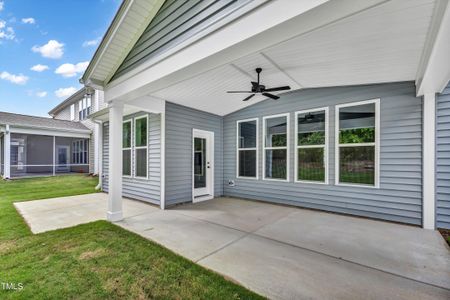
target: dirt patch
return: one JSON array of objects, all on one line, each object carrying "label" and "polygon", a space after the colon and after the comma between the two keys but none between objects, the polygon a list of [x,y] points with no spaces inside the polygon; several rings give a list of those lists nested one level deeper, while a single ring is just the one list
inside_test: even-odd
[{"label": "dirt patch", "polygon": [[17,245],[16,241],[12,240],[14,241],[2,241],[0,244],[0,255],[3,254],[5,254],[9,252],[17,247]]},{"label": "dirt patch", "polygon": [[93,251],[86,251],[80,254],[79,259],[82,260],[86,260],[99,257],[105,255],[107,251],[103,248],[100,248]]},{"label": "dirt patch", "polygon": [[440,228],[438,229],[441,234],[449,245],[450,247],[450,229],[444,229]]}]

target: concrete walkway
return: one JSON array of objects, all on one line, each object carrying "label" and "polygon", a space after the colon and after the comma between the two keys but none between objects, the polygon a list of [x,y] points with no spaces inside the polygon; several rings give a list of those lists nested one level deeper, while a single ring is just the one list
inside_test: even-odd
[{"label": "concrete walkway", "polygon": [[[220,273],[259,293],[275,299],[450,299],[450,250],[439,233],[409,226],[300,209],[257,202],[226,198],[220,198],[195,204],[183,205],[164,211],[152,206],[129,200],[124,201],[125,219],[116,224],[155,241],[201,265]],[[87,196],[69,197],[65,199],[45,200],[44,218],[41,213],[38,201],[26,202],[16,205],[32,228],[37,221],[44,219],[36,228],[45,228],[43,224],[56,221],[61,228],[63,221],[57,215],[61,214],[67,218],[67,210],[75,211],[79,214],[86,215],[97,205],[101,206],[95,214],[103,220],[105,212],[105,195],[95,193],[91,204]],[[48,211],[49,202],[72,202],[65,210],[59,207]],[[82,201],[77,205],[77,197],[86,197],[86,203]],[[54,229],[50,223],[47,228]],[[27,207],[29,202],[34,208]]]}]

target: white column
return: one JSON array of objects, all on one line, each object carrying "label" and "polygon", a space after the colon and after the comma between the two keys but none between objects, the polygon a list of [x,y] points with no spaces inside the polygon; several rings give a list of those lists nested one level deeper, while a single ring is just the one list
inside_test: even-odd
[{"label": "white column", "polygon": [[161,142],[160,152],[161,150],[160,156],[161,160],[160,161],[160,189],[161,187],[160,194],[160,208],[164,210],[166,206],[165,201],[165,138],[166,140],[165,133],[166,129],[165,128],[165,112],[164,112],[160,114],[161,124],[160,131],[161,129],[160,144]]},{"label": "white column", "polygon": [[423,97],[423,167],[422,175],[423,177],[423,228],[435,230],[435,211],[436,207],[435,198],[435,128],[436,104],[435,93],[426,93]]},{"label": "white column", "polygon": [[10,177],[10,150],[11,144],[10,133],[10,129],[9,125],[6,125],[6,128],[4,138],[4,173],[3,177],[6,179],[9,179]]},{"label": "white column", "polygon": [[122,205],[122,140],[123,132],[122,128],[123,118],[123,103],[111,103],[109,111],[109,201],[108,206],[107,219],[113,222],[123,220]]}]

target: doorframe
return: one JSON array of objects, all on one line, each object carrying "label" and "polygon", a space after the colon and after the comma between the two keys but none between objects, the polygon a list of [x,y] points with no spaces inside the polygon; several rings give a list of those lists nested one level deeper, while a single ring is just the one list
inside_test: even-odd
[{"label": "doorframe", "polygon": [[[215,182],[214,173],[215,171],[214,154],[215,135],[213,131],[207,131],[193,128],[191,142],[192,140],[191,159],[191,165],[192,173],[191,171],[192,181],[191,185],[192,191],[192,202],[195,203],[203,201],[210,200],[214,198],[214,188]],[[195,178],[194,161],[194,154],[195,148],[194,139],[197,134],[209,135],[211,139],[210,152],[210,159],[211,173],[210,177],[211,179],[211,183],[209,189],[210,193],[211,194],[199,197],[195,197],[194,192],[194,182]]]},{"label": "doorframe", "polygon": [[[71,162],[70,164],[71,158],[71,147],[68,145],[56,145],[56,150],[55,148],[56,156],[56,167],[55,165],[56,172],[70,172],[71,166]],[[67,154],[67,161],[66,165],[67,171],[64,171],[58,170],[58,166],[60,169],[62,166],[59,162],[59,149],[65,149]]]}]

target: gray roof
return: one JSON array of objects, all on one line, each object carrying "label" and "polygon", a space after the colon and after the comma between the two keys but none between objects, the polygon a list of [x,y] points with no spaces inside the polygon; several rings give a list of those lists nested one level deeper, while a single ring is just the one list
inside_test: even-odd
[{"label": "gray roof", "polygon": [[4,112],[0,112],[0,124],[7,125],[25,127],[30,127],[46,129],[54,130],[77,131],[85,131],[90,132],[90,130],[82,124],[78,122],[41,117],[26,115],[17,114]]}]

